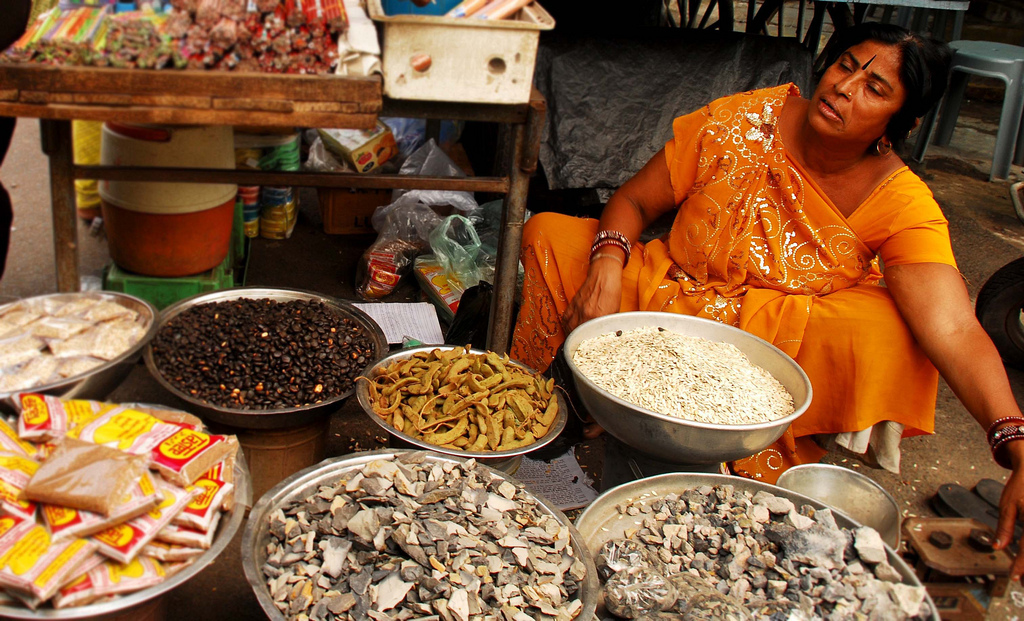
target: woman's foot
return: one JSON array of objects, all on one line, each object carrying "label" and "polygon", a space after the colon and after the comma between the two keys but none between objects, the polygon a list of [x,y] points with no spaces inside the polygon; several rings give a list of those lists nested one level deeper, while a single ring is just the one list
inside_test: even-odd
[{"label": "woman's foot", "polygon": [[585,439],[592,439],[596,438],[602,434],[604,430],[601,426],[596,423],[585,424],[583,434]]}]

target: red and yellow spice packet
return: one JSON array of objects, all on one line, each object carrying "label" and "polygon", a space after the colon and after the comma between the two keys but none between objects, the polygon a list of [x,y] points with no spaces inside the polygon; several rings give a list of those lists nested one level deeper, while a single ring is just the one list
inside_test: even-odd
[{"label": "red and yellow spice packet", "polygon": [[28,519],[34,519],[37,505],[25,497],[24,490],[39,467],[39,463],[25,456],[13,453],[0,453],[0,508],[6,513]]},{"label": "red and yellow spice packet", "polygon": [[74,574],[75,570],[92,555],[97,545],[85,539],[70,539],[53,543],[45,527],[34,523],[31,529],[5,550],[0,558],[0,583],[32,608],[53,596]]},{"label": "red and yellow spice packet", "polygon": [[158,487],[163,494],[163,500],[159,506],[135,518],[93,534],[90,539],[98,545],[99,552],[121,563],[129,563],[138,555],[139,551],[163,529],[169,525],[171,521],[194,497],[196,490],[187,490],[164,483]]}]

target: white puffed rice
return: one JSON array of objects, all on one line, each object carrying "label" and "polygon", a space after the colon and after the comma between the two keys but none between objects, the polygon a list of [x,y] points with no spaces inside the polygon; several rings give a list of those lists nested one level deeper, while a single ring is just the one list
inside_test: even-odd
[{"label": "white puffed rice", "polygon": [[735,345],[682,335],[655,327],[643,327],[604,335],[583,341],[573,355],[573,361],[582,373],[596,385],[626,401],[663,414],[698,422],[718,424],[754,424],[780,419],[794,412],[793,398],[781,383],[765,370],[751,363]]}]

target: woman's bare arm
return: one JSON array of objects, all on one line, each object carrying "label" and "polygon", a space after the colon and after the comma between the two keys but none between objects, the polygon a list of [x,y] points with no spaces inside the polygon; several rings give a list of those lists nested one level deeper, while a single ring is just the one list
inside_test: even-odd
[{"label": "woman's bare arm", "polygon": [[[996,420],[1008,416],[1022,416],[1012,392],[1000,356],[986,333],[976,319],[963,281],[954,267],[936,263],[923,263],[886,267],[885,282],[902,316],[920,345],[965,407],[985,430]],[[1008,481],[1001,499],[998,529],[998,547],[1005,547],[1011,539],[1017,515],[1024,515],[1024,441],[1012,441],[1007,446],[1014,472]],[[1013,579],[1019,579],[1024,572],[1024,554],[1018,554],[1011,572]]]},{"label": "woman's bare arm", "polygon": [[[662,149],[649,160],[641,170],[615,192],[603,210],[600,222],[600,230],[614,230],[622,233],[634,244],[644,229],[665,213],[676,207],[664,149]],[[617,312],[620,307],[623,251],[615,246],[604,246],[597,251],[591,262],[586,279],[568,306],[562,320],[566,334],[580,324],[592,318]]]}]

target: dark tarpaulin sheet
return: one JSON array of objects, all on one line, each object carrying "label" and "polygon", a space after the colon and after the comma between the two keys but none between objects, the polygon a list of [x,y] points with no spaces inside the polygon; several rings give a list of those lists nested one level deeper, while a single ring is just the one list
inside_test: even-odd
[{"label": "dark tarpaulin sheet", "polygon": [[811,78],[812,55],[793,40],[737,34],[649,27],[627,36],[584,36],[555,32],[542,35],[534,82],[548,100],[548,116],[539,158],[551,189],[592,188],[617,188],[639,170],[672,136],[672,119],[698,109],[714,99],[738,92],[792,82],[807,96]]}]

